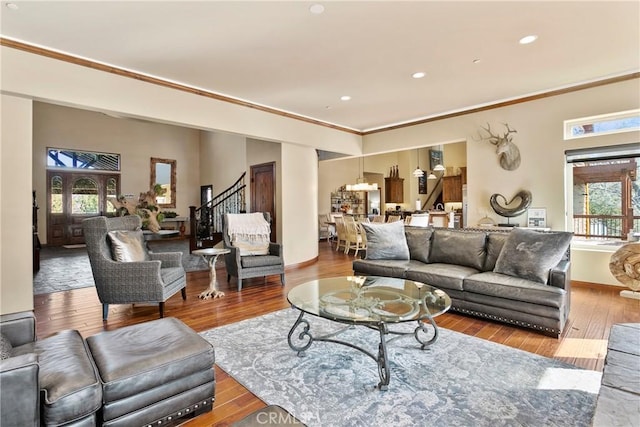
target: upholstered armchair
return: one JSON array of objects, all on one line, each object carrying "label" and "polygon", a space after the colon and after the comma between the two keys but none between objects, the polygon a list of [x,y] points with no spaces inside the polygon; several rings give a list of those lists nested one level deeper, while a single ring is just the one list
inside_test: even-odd
[{"label": "upholstered armchair", "polygon": [[[229,221],[229,216],[234,215],[238,219],[242,219],[243,215],[248,219],[252,216],[255,220],[255,214],[225,214],[223,226],[223,236],[225,248],[229,249],[230,253],[225,255],[225,261],[227,272],[227,281],[230,282],[231,276],[236,277],[238,282],[238,291],[242,290],[242,280],[246,278],[263,277],[278,274],[280,275],[281,283],[284,287],[285,281],[283,252],[281,244],[269,241],[270,221],[270,215],[267,213],[262,213],[266,225],[264,230],[261,234],[262,238],[262,248],[248,248],[236,239],[242,233],[235,233],[233,229],[230,230]],[[250,237],[244,240],[253,242],[260,241],[257,233],[254,237]],[[248,232],[251,231],[251,227],[247,226],[244,231]]]},{"label": "upholstered armchair", "polygon": [[109,218],[102,216],[83,220],[83,230],[98,297],[103,306],[103,320],[107,320],[109,304],[158,303],[160,318],[164,316],[164,302],[180,290],[182,293],[182,298],[186,300],[186,274],[182,264],[182,252],[156,253],[147,251],[143,236],[140,217],[135,215],[121,217]]}]

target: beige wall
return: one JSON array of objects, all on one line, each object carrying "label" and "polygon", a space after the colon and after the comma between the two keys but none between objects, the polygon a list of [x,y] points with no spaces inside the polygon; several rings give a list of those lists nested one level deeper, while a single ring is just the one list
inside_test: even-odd
[{"label": "beige wall", "polygon": [[315,150],[311,148],[292,144],[282,144],[282,150],[281,187],[282,201],[281,205],[283,208],[280,214],[282,224],[279,228],[283,234],[283,250],[286,264],[298,264],[316,258],[318,254],[317,192],[318,188],[317,155]]},{"label": "beige wall", "polygon": [[[213,195],[218,194],[230,187],[247,169],[246,158],[247,158],[246,137],[239,135],[228,134],[216,132],[203,131],[201,134],[200,157],[200,181],[201,185],[213,185]],[[248,178],[244,183],[249,184]]]},{"label": "beige wall", "polygon": [[0,45],[0,55],[2,59],[2,71],[1,80],[3,91],[34,99],[71,106],[83,109],[112,112],[120,115],[129,116],[204,130],[243,135],[261,140],[292,143],[329,151],[360,155],[362,144],[360,136],[243,106],[143,82],[139,80],[120,76],[6,47]]},{"label": "beige wall", "polygon": [[47,148],[65,148],[121,154],[121,194],[132,194],[136,196],[150,188],[150,158],[155,157],[176,160],[177,185],[176,190],[176,208],[167,208],[183,216],[189,216],[189,205],[199,205],[200,167],[199,147],[200,132],[194,129],[123,118],[115,118],[100,113],[38,102],[33,103],[33,180],[40,208],[39,215],[39,235],[43,243],[47,243],[46,204],[46,174]]},{"label": "beige wall", "polygon": [[[624,82],[542,99],[535,101],[405,128],[364,136],[364,148],[366,153],[386,152],[393,148],[401,150],[414,146],[420,142],[436,145],[456,141],[466,141],[468,208],[468,224],[474,224],[486,214],[501,223],[504,219],[493,212],[488,203],[491,194],[499,193],[509,198],[523,188],[533,193],[533,207],[545,207],[547,211],[547,222],[553,229],[565,229],[567,218],[565,211],[565,150],[585,147],[640,142],[640,132],[632,132],[568,141],[563,140],[563,120],[633,109],[639,107],[640,79]],[[499,129],[505,122],[518,131],[512,141],[519,147],[522,157],[521,166],[515,171],[506,171],[500,168],[493,146],[486,142],[477,141],[479,127],[490,123],[494,129]],[[527,215],[511,219],[524,225]],[[445,151],[445,164],[448,159]]]},{"label": "beige wall", "polygon": [[2,95],[0,103],[0,123],[1,127],[0,140],[0,314],[9,313],[33,309],[32,270],[32,193],[31,158],[32,116],[31,101],[11,96]]}]

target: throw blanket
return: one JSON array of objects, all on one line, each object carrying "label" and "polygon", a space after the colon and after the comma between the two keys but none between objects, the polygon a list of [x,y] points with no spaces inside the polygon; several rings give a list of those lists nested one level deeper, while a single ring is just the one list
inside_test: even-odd
[{"label": "throw blanket", "polygon": [[253,255],[265,255],[269,253],[270,231],[270,225],[264,218],[263,213],[249,213],[247,214],[228,214],[227,232],[232,245],[240,250],[240,256]]}]

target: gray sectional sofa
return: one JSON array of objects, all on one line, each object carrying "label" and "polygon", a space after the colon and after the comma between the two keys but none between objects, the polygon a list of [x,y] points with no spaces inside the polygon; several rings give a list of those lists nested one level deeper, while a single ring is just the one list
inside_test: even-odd
[{"label": "gray sectional sofa", "polygon": [[567,321],[570,308],[570,267],[569,248],[572,232],[545,232],[515,228],[511,230],[457,229],[407,227],[402,224],[364,224],[368,243],[366,257],[353,262],[354,274],[361,275],[395,277],[422,282],[444,290],[451,298],[453,311],[531,328],[556,337],[561,334]]}]

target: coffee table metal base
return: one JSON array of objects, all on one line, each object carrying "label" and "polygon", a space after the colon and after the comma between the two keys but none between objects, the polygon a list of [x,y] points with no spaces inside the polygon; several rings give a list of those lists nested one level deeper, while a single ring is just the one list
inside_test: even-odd
[{"label": "coffee table metal base", "polygon": [[[421,344],[421,350],[425,349],[436,341],[439,335],[437,326],[432,316],[428,313],[417,320],[418,325],[413,332],[402,332],[390,330],[387,323],[381,321],[376,324],[357,325],[352,322],[342,322],[335,320],[336,322],[348,325],[348,326],[330,334],[314,337],[310,331],[311,327],[309,323],[304,317],[305,312],[301,310],[299,315],[288,335],[288,343],[291,349],[297,352],[298,356],[304,356],[307,349],[316,341],[332,342],[353,348],[372,358],[377,363],[380,380],[377,387],[382,391],[387,390],[390,380],[390,373],[389,360],[387,354],[387,344],[399,338],[411,335]],[[352,343],[335,339],[337,335],[355,326],[364,326],[379,332],[380,338],[377,355],[363,348]],[[426,322],[430,324],[433,330],[429,329]],[[387,335],[396,335],[388,339]],[[430,336],[430,339],[423,339]]]}]

